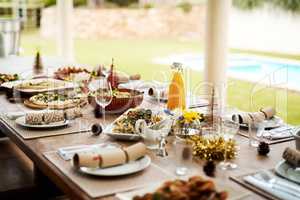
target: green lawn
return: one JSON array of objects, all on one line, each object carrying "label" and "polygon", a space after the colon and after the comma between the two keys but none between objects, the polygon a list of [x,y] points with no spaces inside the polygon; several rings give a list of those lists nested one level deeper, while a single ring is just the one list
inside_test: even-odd
[{"label": "green lawn", "polygon": [[[146,40],[124,40],[103,39],[99,40],[76,40],[75,44],[76,58],[80,63],[84,63],[88,65],[95,66],[99,64],[109,65],[114,57],[117,68],[128,73],[140,73],[144,79],[149,80],[157,77],[157,72],[160,71],[170,72],[169,67],[152,63],[153,58],[167,56],[171,54],[188,52],[189,53],[203,53],[203,48],[199,41],[179,41],[172,39],[156,40],[152,39]],[[290,124],[300,124],[300,94],[293,92],[271,88],[262,93],[259,92],[255,95],[253,107],[251,104],[250,95],[255,84],[247,82],[229,79],[228,102],[231,105],[243,110],[255,110],[262,106],[271,105],[276,105],[280,115],[286,119]],[[37,49],[41,49],[42,55],[55,55],[55,40],[42,39],[37,32],[27,32],[22,34],[21,44],[24,55],[32,55]],[[192,86],[195,87],[202,79],[202,72],[193,71],[191,77]],[[250,52],[255,54],[300,59],[300,55],[287,55],[256,52]],[[237,52],[237,49],[232,52]]]}]

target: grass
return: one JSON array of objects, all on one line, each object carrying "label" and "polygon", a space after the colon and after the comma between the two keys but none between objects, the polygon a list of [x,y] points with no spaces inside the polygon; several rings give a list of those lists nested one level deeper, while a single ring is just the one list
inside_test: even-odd
[{"label": "grass", "polygon": [[[121,70],[127,73],[140,73],[145,80],[159,79],[158,72],[165,72],[169,74],[169,66],[155,64],[152,62],[153,58],[167,56],[171,54],[191,52],[192,53],[203,53],[203,47],[199,41],[179,41],[171,39],[127,40],[105,39],[97,40],[75,40],[75,48],[76,58],[78,62],[93,66],[101,64],[109,65],[113,56],[118,70]],[[295,92],[279,89],[269,88],[255,93],[254,101],[251,104],[251,95],[254,87],[263,87],[244,81],[229,79],[228,90],[228,104],[242,110],[253,111],[258,109],[263,106],[273,105],[279,110],[279,115],[292,124],[300,124],[300,94]],[[22,34],[21,46],[25,55],[33,55],[38,47],[41,51],[43,55],[56,55],[55,40],[41,38],[37,32],[26,32]],[[202,73],[198,71],[191,71],[191,84],[194,88],[202,79]],[[300,59],[300,55],[286,55],[270,53],[254,52],[244,52],[277,57]],[[234,53],[241,50],[233,50]]]}]

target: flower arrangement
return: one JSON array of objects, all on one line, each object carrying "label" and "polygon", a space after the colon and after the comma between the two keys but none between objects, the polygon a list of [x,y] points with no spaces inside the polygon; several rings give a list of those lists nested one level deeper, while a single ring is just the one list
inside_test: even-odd
[{"label": "flower arrangement", "polygon": [[180,115],[175,118],[175,122],[173,127],[172,130],[176,132],[178,133],[176,134],[187,135],[194,135],[194,133],[200,133],[201,131],[201,122],[205,121],[204,120],[204,116],[203,114],[196,111],[190,110],[184,110]]},{"label": "flower arrangement", "polygon": [[179,127],[184,128],[200,128],[200,125],[203,120],[204,122],[204,115],[201,113],[195,111],[189,110],[184,110],[182,114],[183,115],[180,115],[176,121],[176,123]]}]

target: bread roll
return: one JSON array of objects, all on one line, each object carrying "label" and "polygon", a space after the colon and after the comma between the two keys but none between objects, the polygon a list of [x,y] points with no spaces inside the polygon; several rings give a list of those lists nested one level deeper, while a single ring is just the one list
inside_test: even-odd
[{"label": "bread roll", "polygon": [[43,124],[43,113],[27,113],[25,116],[25,123],[27,124],[36,125]]},{"label": "bread roll", "polygon": [[100,167],[101,160],[99,154],[95,152],[83,152],[79,153],[76,153],[73,158],[73,163],[74,167],[78,168],[81,167],[97,168]]},{"label": "bread roll", "polygon": [[126,163],[126,156],[125,152],[121,149],[117,148],[113,149],[107,149],[101,152],[100,153],[99,155],[101,159],[101,163],[100,165],[102,168],[109,167],[117,165],[120,165]]},{"label": "bread roll", "polygon": [[265,120],[265,115],[261,112],[256,112],[252,113],[249,113],[252,118],[253,121],[256,125],[256,123],[260,123]]},{"label": "bread roll", "polygon": [[48,124],[51,123],[57,122],[64,121],[64,112],[62,111],[47,111],[49,112],[44,112],[43,115],[43,119],[44,123]]},{"label": "bread roll", "polygon": [[140,80],[141,79],[141,75],[139,74],[136,74],[132,75],[128,78],[131,80]]},{"label": "bread roll", "polygon": [[267,108],[263,108],[259,110],[265,115],[265,119],[270,119],[275,116],[276,112],[276,110],[272,107],[265,107]]},{"label": "bread roll", "polygon": [[64,111],[64,113],[66,117],[66,119],[74,119],[79,117],[83,117],[82,116],[81,108],[75,108],[77,107],[69,109],[68,109]]},{"label": "bread roll", "polygon": [[146,148],[145,144],[141,143],[137,143],[135,144],[130,146],[124,149],[126,153],[128,160],[129,161],[133,161],[138,159],[146,155]]}]

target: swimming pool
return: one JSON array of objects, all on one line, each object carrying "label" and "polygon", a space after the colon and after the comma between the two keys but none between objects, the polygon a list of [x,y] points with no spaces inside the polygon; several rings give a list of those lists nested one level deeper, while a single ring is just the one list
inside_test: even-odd
[{"label": "swimming pool", "polygon": [[[248,81],[270,85],[270,86],[286,88],[300,91],[300,62],[288,60],[270,58],[247,55],[234,54],[229,56],[229,64],[227,72],[228,76],[234,78]],[[170,64],[173,62],[180,62],[185,66],[198,71],[203,71],[204,67],[204,59],[203,55],[191,54],[177,54],[162,58],[155,58],[153,62],[160,64]]]}]

